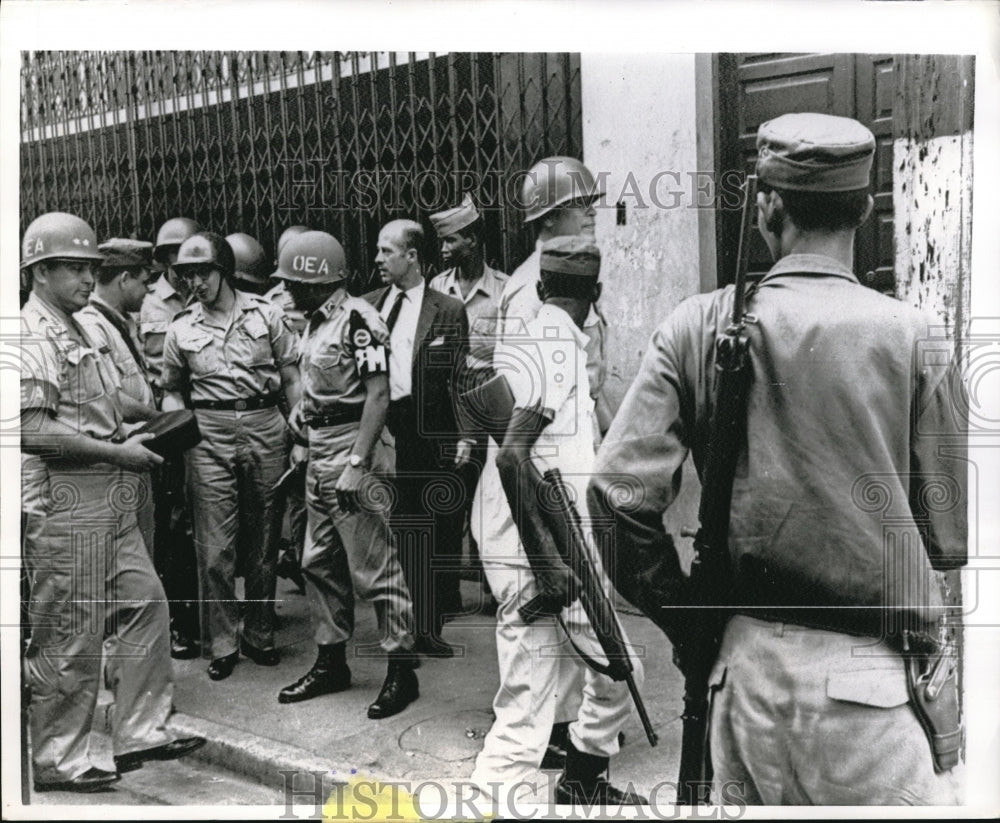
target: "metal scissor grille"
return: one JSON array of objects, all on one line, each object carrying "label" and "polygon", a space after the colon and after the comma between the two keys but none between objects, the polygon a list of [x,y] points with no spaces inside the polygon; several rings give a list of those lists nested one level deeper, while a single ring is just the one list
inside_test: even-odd
[{"label": "metal scissor grille", "polygon": [[530,250],[531,239],[518,214],[519,175],[545,155],[582,155],[579,55],[570,54],[310,52],[22,52],[21,149],[21,229],[44,211],[70,211],[90,222],[100,237],[129,236],[152,239],[162,221],[182,214],[221,234],[248,231],[272,251],[284,227],[298,222],[331,232],[345,244],[357,292],[372,284],[374,245],[380,225],[399,216],[424,220],[429,212],[457,204],[463,191],[471,191],[485,214],[487,259],[510,272]]}]

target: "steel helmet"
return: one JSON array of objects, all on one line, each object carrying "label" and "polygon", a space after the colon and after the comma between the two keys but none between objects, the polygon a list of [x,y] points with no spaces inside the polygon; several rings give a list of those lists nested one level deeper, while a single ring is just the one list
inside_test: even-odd
[{"label": "steel helmet", "polygon": [[154,259],[161,260],[163,253],[173,250],[194,234],[200,231],[200,227],[194,220],[184,217],[176,217],[166,221],[160,228],[157,234],[154,252]]},{"label": "steel helmet", "polygon": [[266,282],[269,267],[266,254],[262,245],[250,235],[242,232],[228,235],[225,239],[230,246],[234,255],[236,276],[244,279],[261,282]]},{"label": "steel helmet", "polygon": [[[291,238],[311,230],[307,226],[299,224],[290,226],[283,231],[277,242],[275,266],[278,266],[278,260],[284,247]],[[273,278],[279,277],[280,271],[277,269],[269,275]]]},{"label": "steel helmet", "polygon": [[22,257],[20,266],[22,270],[44,260],[57,259],[91,260],[97,262],[103,260],[104,256],[99,252],[96,234],[86,222],[77,216],[62,212],[51,212],[38,217],[27,227],[22,242]]},{"label": "steel helmet", "polygon": [[319,231],[307,231],[289,238],[279,256],[279,266],[275,276],[287,280],[320,284],[340,281],[347,277],[345,252],[340,242],[330,234]]},{"label": "steel helmet", "polygon": [[562,156],[544,158],[529,169],[522,184],[521,195],[521,205],[525,210],[524,223],[534,221],[561,205],[576,199],[593,199],[604,194],[602,188],[596,183],[593,175],[583,163],[575,158]]},{"label": "steel helmet", "polygon": [[181,244],[174,268],[182,276],[187,272],[201,267],[216,266],[228,280],[233,277],[235,270],[235,258],[231,247],[221,235],[206,231],[195,233]]}]

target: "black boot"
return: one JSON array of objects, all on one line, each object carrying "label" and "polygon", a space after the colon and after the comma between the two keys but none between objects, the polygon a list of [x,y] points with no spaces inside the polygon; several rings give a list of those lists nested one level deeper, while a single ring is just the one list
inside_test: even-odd
[{"label": "black boot", "polygon": [[411,655],[391,655],[389,659],[387,675],[380,692],[376,699],[368,708],[367,716],[371,719],[382,719],[390,717],[402,711],[419,696],[418,681],[415,672],[415,661]]},{"label": "black boot", "polygon": [[647,799],[629,790],[623,791],[610,785],[605,776],[609,762],[608,757],[589,755],[576,749],[571,739],[567,739],[566,748],[566,766],[555,790],[555,803],[562,805],[582,804],[593,805],[617,806],[626,805],[648,805]]},{"label": "black boot", "polygon": [[318,696],[347,690],[351,684],[351,673],[346,661],[346,643],[320,645],[316,662],[310,670],[296,682],[280,691],[278,697],[279,703],[290,703],[308,700]]}]

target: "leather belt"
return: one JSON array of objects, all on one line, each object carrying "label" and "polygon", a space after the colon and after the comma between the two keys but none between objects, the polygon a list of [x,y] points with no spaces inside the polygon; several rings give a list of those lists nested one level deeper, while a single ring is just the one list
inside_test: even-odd
[{"label": "leather belt", "polygon": [[358,422],[362,419],[364,404],[360,403],[341,407],[337,410],[313,415],[305,418],[305,423],[312,428],[321,428],[334,426],[352,422]]},{"label": "leather belt", "polygon": [[280,396],[277,392],[269,395],[260,395],[255,397],[230,400],[194,400],[191,404],[193,409],[201,409],[225,411],[251,411],[275,407],[279,404]]}]

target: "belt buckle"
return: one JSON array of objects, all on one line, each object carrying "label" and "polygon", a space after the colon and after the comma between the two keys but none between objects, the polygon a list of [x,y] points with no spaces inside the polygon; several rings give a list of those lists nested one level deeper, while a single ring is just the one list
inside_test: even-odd
[{"label": "belt buckle", "polygon": [[243,411],[247,410],[248,406],[248,402],[244,399],[239,399],[235,401],[234,407],[236,411]]}]

